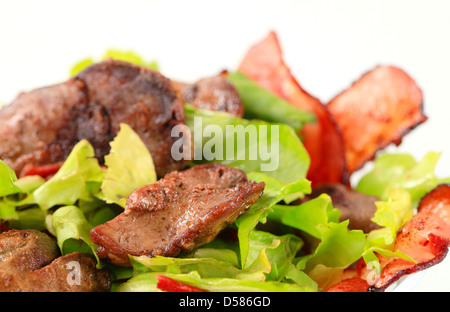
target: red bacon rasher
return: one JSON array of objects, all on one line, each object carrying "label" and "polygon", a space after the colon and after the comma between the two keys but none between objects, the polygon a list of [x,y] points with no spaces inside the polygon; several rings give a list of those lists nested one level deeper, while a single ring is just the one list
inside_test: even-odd
[{"label": "red bacon rasher", "polygon": [[328,182],[348,183],[350,175],[374,157],[377,151],[392,143],[399,144],[406,133],[428,119],[422,112],[422,92],[410,76],[401,69],[391,66],[379,66],[364,75],[350,87],[338,95],[326,105],[306,92],[292,75],[289,68],[284,62],[280,45],[276,33],[270,32],[264,39],[250,48],[238,69],[255,82],[299,108],[315,114],[317,122],[306,124],[301,131],[303,142],[311,158],[311,163],[307,178],[312,181],[312,187]]},{"label": "red bacon rasher", "polygon": [[408,222],[403,226],[398,235],[394,246],[394,250],[399,250],[414,259],[416,262],[407,261],[398,257],[393,257],[387,260],[379,255],[381,269],[381,274],[379,278],[375,280],[375,285],[369,286],[366,280],[368,271],[362,257],[358,262],[356,266],[357,277],[345,279],[327,289],[326,292],[350,292],[373,291],[384,291],[393,283],[403,276],[423,270],[439,263],[446,257],[450,243],[450,186],[444,184],[438,186],[433,190],[422,198],[418,208],[418,213]]},{"label": "red bacon rasher", "polygon": [[344,144],[343,139],[332,117],[325,106],[316,98],[306,92],[292,75],[288,67],[283,60],[281,48],[275,32],[270,32],[264,39],[250,48],[239,66],[239,70],[255,82],[280,97],[286,100],[294,106],[315,114],[317,122],[306,124],[301,131],[304,145],[310,156],[311,162],[308,177],[314,187],[323,182],[334,182],[347,184],[348,178],[346,171]]},{"label": "red bacon rasher", "polygon": [[379,280],[368,290],[375,291],[383,291],[390,285],[404,275],[420,271],[439,263],[446,257],[450,243],[450,185],[440,185],[423,197],[419,205],[417,214],[407,223],[403,227],[400,231],[396,239],[394,249],[400,251],[414,259],[417,263],[411,262],[400,258],[394,257],[382,263],[382,271]]},{"label": "red bacon rasher", "polygon": [[360,278],[354,277],[355,278],[350,278],[343,280],[327,289],[326,292],[367,292],[369,285],[365,280]]},{"label": "red bacon rasher", "polygon": [[349,88],[330,101],[327,107],[339,126],[344,139],[347,168],[349,175],[362,167],[365,163],[373,158],[378,150],[382,149],[392,143],[400,144],[403,136],[416,126],[427,120],[422,110],[422,92],[410,76],[400,69],[392,66],[379,66],[364,75]]}]

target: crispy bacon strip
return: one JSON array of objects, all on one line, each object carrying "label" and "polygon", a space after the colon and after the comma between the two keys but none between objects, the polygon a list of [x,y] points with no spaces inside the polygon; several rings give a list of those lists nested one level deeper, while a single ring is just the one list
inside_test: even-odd
[{"label": "crispy bacon strip", "polygon": [[404,275],[420,271],[439,263],[446,257],[450,243],[450,186],[442,184],[423,197],[419,205],[418,212],[409,222],[404,225],[397,237],[394,249],[399,250],[414,259],[417,263],[407,261],[397,257],[381,262],[382,266],[382,272],[380,278],[374,285],[369,288],[369,291],[383,291],[390,285]]},{"label": "crispy bacon strip", "polygon": [[318,123],[305,124],[301,132],[304,145],[311,158],[311,163],[307,178],[312,181],[313,186],[326,182],[348,183],[348,177],[346,171],[345,155],[343,139],[337,126],[327,109],[320,101],[309,94],[303,89],[292,75],[289,68],[284,62],[280,45],[275,32],[270,32],[263,40],[252,46],[243,59],[239,67],[240,71],[258,84],[299,108],[315,114]]},{"label": "crispy bacon strip", "polygon": [[158,274],[156,277],[158,279],[157,288],[163,291],[168,292],[207,292],[207,290],[201,289],[197,287],[186,284],[182,282],[180,282],[166,276]]},{"label": "crispy bacon strip", "polygon": [[345,279],[327,289],[326,292],[367,292],[369,285],[366,281],[360,278],[354,277],[355,278],[351,278]]},{"label": "crispy bacon strip", "polygon": [[365,163],[373,158],[378,150],[382,149],[392,143],[400,144],[403,136],[415,127],[428,119],[422,112],[422,92],[410,76],[400,69],[392,66],[379,66],[364,75],[349,88],[332,99],[327,106],[342,131],[346,152],[347,169],[350,174],[362,167]]}]

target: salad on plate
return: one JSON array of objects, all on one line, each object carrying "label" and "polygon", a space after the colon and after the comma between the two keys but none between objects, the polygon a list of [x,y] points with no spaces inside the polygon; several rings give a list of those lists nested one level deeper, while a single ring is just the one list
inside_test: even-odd
[{"label": "salad on plate", "polygon": [[[406,153],[387,153],[382,150],[392,144],[398,145],[407,133],[426,121],[421,89],[405,71],[395,66],[378,66],[365,73],[328,103],[323,103],[303,89],[284,61],[276,32],[270,32],[265,38],[251,46],[238,67],[190,83],[167,78],[156,62],[150,62],[131,52],[109,49],[102,59],[84,59],[74,66],[67,81],[23,93],[0,111],[0,291],[83,291],[142,292],[146,291],[221,292],[352,292],[385,291],[401,278],[440,263],[446,256],[450,242],[450,179],[436,176],[435,169],[441,154],[432,150],[419,160]],[[351,176],[368,163],[372,167],[355,183],[351,184]]]}]

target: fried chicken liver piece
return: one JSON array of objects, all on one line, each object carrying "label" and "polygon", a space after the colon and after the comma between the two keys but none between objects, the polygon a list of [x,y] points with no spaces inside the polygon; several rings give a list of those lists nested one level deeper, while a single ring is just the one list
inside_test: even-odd
[{"label": "fried chicken liver piece", "polygon": [[218,233],[254,204],[262,194],[264,187],[264,183],[257,183],[247,180],[245,173],[239,170],[219,164],[197,165],[184,171],[170,173],[155,183],[138,188],[128,197],[125,211],[112,220],[91,230],[91,240],[100,247],[95,251],[102,258],[118,265],[130,266],[128,255],[141,256],[176,256],[182,251],[188,252],[214,239]]},{"label": "fried chicken liver piece", "polygon": [[109,291],[111,287],[110,277],[108,271],[97,269],[95,259],[89,254],[77,252],[62,256],[59,255],[59,250],[55,239],[40,231],[30,229],[28,230],[11,230],[0,234],[0,292],[90,292]]},{"label": "fried chicken liver piece", "polygon": [[4,160],[20,177],[26,166],[39,166],[61,162],[65,160],[76,143],[85,138],[93,145],[96,157],[102,162],[110,150],[109,144],[117,134],[121,123],[126,123],[140,136],[152,155],[157,173],[160,177],[171,171],[185,168],[186,160],[174,160],[171,156],[171,148],[175,139],[171,135],[171,131],[174,126],[185,123],[184,106],[176,89],[174,89],[170,80],[156,71],[121,61],[107,60],[90,66],[76,76],[63,83],[37,89],[21,94],[11,103],[0,110],[0,159]]}]

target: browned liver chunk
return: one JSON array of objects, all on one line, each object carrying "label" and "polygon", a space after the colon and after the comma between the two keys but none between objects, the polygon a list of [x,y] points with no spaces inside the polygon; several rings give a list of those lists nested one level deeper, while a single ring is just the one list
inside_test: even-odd
[{"label": "browned liver chunk", "polygon": [[109,291],[111,286],[109,271],[96,269],[96,262],[90,254],[76,252],[63,256],[59,256],[59,250],[55,240],[46,234],[35,230],[11,230],[0,234],[0,292],[88,292]]},{"label": "browned liver chunk", "polygon": [[246,176],[242,171],[219,164],[198,165],[184,171],[171,173],[155,183],[135,190],[128,198],[125,211],[114,219],[91,230],[91,239],[98,245],[97,254],[115,264],[126,266],[130,265],[128,255],[163,256],[176,256],[181,251],[190,251],[214,239],[217,234],[256,202],[264,190],[264,183],[257,183],[247,180]]}]

